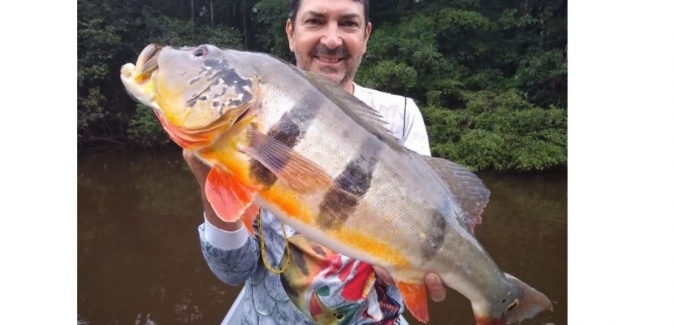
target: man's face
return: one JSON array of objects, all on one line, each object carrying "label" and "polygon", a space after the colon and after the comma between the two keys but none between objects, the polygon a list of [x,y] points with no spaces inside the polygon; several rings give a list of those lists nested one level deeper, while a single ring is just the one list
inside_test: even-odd
[{"label": "man's face", "polygon": [[366,50],[366,46],[371,30],[371,23],[365,23],[364,10],[363,4],[353,0],[302,0],[298,9],[294,25],[288,19],[286,27],[290,50],[295,53],[298,68],[322,74],[344,86],[351,83],[360,64],[362,57]]}]

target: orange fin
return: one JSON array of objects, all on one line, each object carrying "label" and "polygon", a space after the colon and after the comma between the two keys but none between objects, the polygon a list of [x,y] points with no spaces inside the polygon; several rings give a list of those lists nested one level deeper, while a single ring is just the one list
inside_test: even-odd
[{"label": "orange fin", "polygon": [[[241,218],[252,220],[248,214],[253,212],[247,211],[253,202],[257,192],[256,188],[244,184],[239,181],[229,172],[221,169],[217,167],[213,167],[207,177],[205,188],[206,197],[212,206],[218,217],[224,221],[229,222],[233,222]],[[249,221],[244,219],[244,224]]]},{"label": "orange fin", "polygon": [[240,149],[262,164],[287,186],[301,193],[309,193],[327,188],[332,186],[333,182],[332,178],[319,166],[280,141],[266,135],[258,131],[250,130],[248,135],[250,138],[250,147]]},{"label": "orange fin", "polygon": [[253,224],[260,210],[260,208],[257,204],[253,203],[248,207],[244,213],[241,218],[242,221],[244,226],[251,235],[255,235]]},{"label": "orange fin", "polygon": [[427,301],[427,294],[425,284],[412,284],[396,281],[396,285],[401,293],[404,303],[414,317],[422,323],[427,323],[429,320],[429,315]]}]

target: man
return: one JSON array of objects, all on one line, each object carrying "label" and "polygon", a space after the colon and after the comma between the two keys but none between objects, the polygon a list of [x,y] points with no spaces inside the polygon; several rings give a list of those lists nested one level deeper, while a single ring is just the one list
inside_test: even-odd
[{"label": "man", "polygon": [[[386,272],[362,262],[335,253],[308,240],[288,226],[282,224],[269,212],[262,210],[256,225],[259,236],[250,236],[240,221],[229,223],[219,219],[202,193],[209,168],[185,151],[184,157],[201,187],[206,220],[199,230],[204,256],[209,266],[216,276],[228,284],[237,285],[245,282],[242,318],[243,324],[301,324],[324,323],[373,324],[396,324],[403,310],[402,297]],[[368,19],[368,0],[292,0],[290,13],[286,26],[289,48],[294,54],[299,68],[319,73],[338,83],[347,91],[378,111],[388,123],[390,129],[403,145],[422,154],[431,155],[422,115],[413,100],[358,86],[353,80],[362,59],[372,27]],[[427,274],[426,285],[432,300],[437,301],[445,300],[445,288],[437,274]]]}]

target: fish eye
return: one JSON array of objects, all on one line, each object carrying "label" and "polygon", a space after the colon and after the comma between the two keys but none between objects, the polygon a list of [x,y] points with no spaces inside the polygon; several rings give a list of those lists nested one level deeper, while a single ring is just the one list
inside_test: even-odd
[{"label": "fish eye", "polygon": [[207,49],[203,46],[201,46],[196,49],[195,50],[193,54],[196,57],[202,57],[207,55],[208,53]]}]

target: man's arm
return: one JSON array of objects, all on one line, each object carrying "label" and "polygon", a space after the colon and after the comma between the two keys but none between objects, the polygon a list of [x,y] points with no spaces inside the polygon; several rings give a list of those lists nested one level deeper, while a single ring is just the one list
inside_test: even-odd
[{"label": "man's arm", "polygon": [[199,184],[204,210],[204,223],[198,227],[203,256],[213,273],[222,281],[231,285],[238,285],[244,282],[255,270],[258,264],[259,254],[259,245],[256,239],[250,236],[240,220],[233,222],[225,222],[218,218],[206,197],[204,191],[206,177],[211,169],[189,151],[183,150],[183,156]]}]

